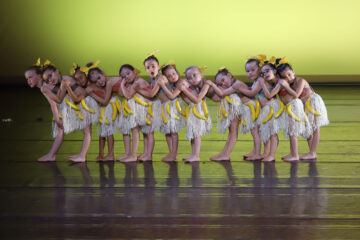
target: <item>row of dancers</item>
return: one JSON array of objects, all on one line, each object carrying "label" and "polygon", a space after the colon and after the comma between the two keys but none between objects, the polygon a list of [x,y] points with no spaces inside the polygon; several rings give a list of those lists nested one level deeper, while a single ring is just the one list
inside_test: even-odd
[{"label": "row of dancers", "polygon": [[[84,132],[83,144],[80,153],[69,157],[73,162],[84,162],[91,142],[91,126],[96,123],[99,137],[99,150],[98,161],[114,161],[114,135],[118,130],[123,136],[125,154],[116,160],[123,162],[144,161],[151,161],[155,142],[154,131],[159,131],[165,135],[170,154],[161,159],[166,162],[177,160],[178,132],[186,127],[186,138],[191,142],[191,154],[182,160],[189,162],[200,161],[201,136],[211,132],[212,124],[206,101],[206,97],[218,103],[217,114],[217,130],[223,134],[229,131],[226,143],[222,151],[209,159],[216,161],[230,160],[230,154],[237,140],[239,130],[243,134],[251,132],[253,139],[253,150],[244,156],[244,160],[274,161],[279,141],[278,135],[283,129],[285,138],[290,139],[290,154],[281,158],[285,161],[292,161],[317,159],[316,150],[320,140],[320,127],[329,124],[326,107],[322,99],[313,89],[305,79],[298,77],[286,58],[268,58],[264,55],[249,56],[245,64],[246,76],[253,81],[251,88],[236,78],[224,67],[220,68],[215,77],[215,82],[205,79],[203,74],[204,68],[190,65],[184,72],[186,78],[182,80],[173,60],[161,66],[154,52],[147,56],[143,62],[146,72],[150,77],[150,83],[139,76],[140,71],[129,64],[121,65],[118,77],[109,77],[100,69],[98,61],[89,63],[84,67],[74,64],[69,76],[62,75],[59,70],[48,60],[41,64],[39,60],[25,71],[25,76],[30,86],[39,88],[50,104],[53,115],[53,136],[55,140],[49,153],[37,160],[40,161],[55,161],[55,156],[62,143],[65,134],[80,130]],[[310,152],[299,157],[297,142],[299,135],[307,139]],[[139,132],[142,132],[144,141],[144,152],[138,157]],[[108,153],[105,157],[104,148],[107,141]],[[265,145],[261,155],[261,143]]]}]

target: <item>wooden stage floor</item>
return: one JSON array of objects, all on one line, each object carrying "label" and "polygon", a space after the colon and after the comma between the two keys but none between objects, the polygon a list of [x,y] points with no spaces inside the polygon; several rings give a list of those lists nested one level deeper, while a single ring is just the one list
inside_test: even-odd
[{"label": "wooden stage floor", "polygon": [[[321,128],[321,139],[318,150],[318,161],[312,162],[284,163],[280,157],[289,153],[289,143],[280,134],[280,143],[275,163],[245,162],[241,156],[251,150],[252,141],[250,134],[240,135],[229,162],[218,163],[209,161],[209,157],[221,151],[227,137],[216,132],[216,104],[210,103],[210,110],[214,127],[211,135],[203,137],[200,163],[185,164],[180,159],[190,153],[190,144],[185,138],[184,130],[180,132],[179,159],[171,164],[161,162],[161,158],[168,153],[164,136],[157,132],[153,162],[124,164],[119,162],[99,163],[95,160],[98,152],[98,142],[95,126],[92,130],[93,136],[86,163],[73,164],[66,158],[80,151],[82,134],[78,132],[67,135],[54,163],[38,163],[36,159],[46,153],[52,144],[51,131],[51,115],[49,106],[38,90],[21,87],[1,87],[0,136],[0,237],[4,239],[189,239],[360,239],[360,86],[316,86],[315,90],[322,96],[326,104],[331,125]],[[116,158],[123,154],[122,136],[116,133],[115,150]],[[308,151],[305,139],[299,139],[299,154]],[[139,152],[143,150],[141,142]]]}]

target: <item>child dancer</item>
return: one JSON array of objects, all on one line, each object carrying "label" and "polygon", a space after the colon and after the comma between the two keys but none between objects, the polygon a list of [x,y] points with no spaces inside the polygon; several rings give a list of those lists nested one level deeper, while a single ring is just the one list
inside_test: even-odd
[{"label": "child dancer", "polygon": [[275,161],[275,153],[278,146],[279,139],[278,138],[278,133],[284,129],[285,123],[284,104],[279,100],[277,100],[275,94],[269,94],[273,89],[277,92],[280,88],[280,84],[277,84],[275,62],[276,58],[272,57],[269,61],[262,62],[260,63],[261,69],[261,74],[263,78],[259,80],[259,82],[262,88],[258,94],[258,98],[262,108],[261,109],[257,123],[260,127],[259,128],[260,137],[264,145],[264,158],[262,161],[266,162]]},{"label": "child dancer", "polygon": [[[220,100],[217,113],[218,119],[217,126],[217,130],[223,134],[225,134],[227,129],[229,129],[229,133],[227,139],[227,141],[222,151],[218,154],[209,158],[214,161],[225,161],[230,160],[230,155],[238,137],[239,120],[242,114],[242,109],[243,109],[240,97],[235,93],[233,93]],[[236,80],[229,71],[225,68],[221,68],[218,72],[215,77],[215,82],[217,87],[223,91],[223,90],[227,89],[233,85]],[[207,81],[211,86],[215,85],[211,81]]]},{"label": "child dancer", "polygon": [[87,72],[87,69],[81,68],[76,64],[74,64],[70,72],[76,81],[75,85],[69,85],[71,84],[69,80],[65,80],[64,84],[70,97],[75,104],[74,108],[77,108],[78,114],[79,129],[84,131],[84,135],[82,148],[79,154],[69,157],[69,159],[75,162],[84,162],[86,159],[86,155],[90,145],[91,139],[91,125],[97,123],[99,118],[99,107],[96,101],[91,96],[87,96],[85,89],[88,85],[88,81],[86,76]]},{"label": "child dancer", "polygon": [[202,71],[196,66],[190,66],[185,70],[186,77],[191,87],[188,89],[187,84],[183,84],[181,87],[182,92],[192,101],[188,107],[186,130],[186,135],[187,139],[191,141],[192,153],[188,156],[183,159],[184,161],[189,162],[193,162],[201,160],[199,158],[201,143],[201,136],[205,134],[209,134],[211,130],[212,126],[210,115],[209,115],[206,103],[204,99],[209,89],[209,84],[204,82],[203,77]]},{"label": "child dancer", "polygon": [[160,89],[158,96],[162,104],[161,110],[162,119],[162,123],[160,129],[161,132],[165,134],[169,150],[169,154],[162,159],[162,161],[167,162],[175,161],[177,157],[178,141],[178,133],[185,125],[185,110],[184,105],[181,98],[177,96],[181,93],[181,91],[179,86],[183,80],[180,79],[179,74],[174,63],[170,61],[170,62],[166,64],[161,67],[162,73],[166,78],[169,82],[167,83],[160,79],[158,82],[162,89]]},{"label": "child dancer", "polygon": [[245,65],[245,69],[248,77],[249,78],[255,81],[251,89],[248,88],[247,85],[239,80],[234,81],[232,85],[228,89],[222,90],[214,84],[210,85],[220,97],[224,97],[234,93],[238,93],[243,105],[242,109],[241,124],[241,133],[244,134],[250,131],[253,137],[254,147],[252,152],[248,154],[244,155],[244,159],[250,161],[255,160],[259,160],[263,158],[260,154],[261,148],[261,142],[256,121],[260,111],[260,107],[259,102],[252,99],[247,96],[254,96],[260,91],[261,87],[256,80],[260,77],[260,69],[259,64],[262,59],[264,59],[264,55],[257,55],[259,56],[250,57],[247,61]]},{"label": "child dancer", "polygon": [[320,127],[324,126],[329,124],[326,107],[320,95],[316,94],[309,84],[305,79],[295,76],[295,73],[293,69],[290,64],[283,60],[282,64],[278,65],[278,71],[281,77],[287,80],[282,82],[282,86],[286,89],[287,92],[296,98],[300,98],[306,108],[304,110],[306,114],[310,124],[312,132],[311,136],[307,139],[309,148],[309,153],[308,153],[299,157],[302,160],[313,160],[317,158],[316,150],[318,146],[320,139]]},{"label": "child dancer", "polygon": [[[126,93],[132,91],[133,93],[129,98],[129,99],[124,98],[121,103],[120,120],[118,126],[123,136],[125,151],[125,155],[116,160],[123,162],[133,162],[137,161],[137,154],[139,139],[139,130],[136,122],[135,101],[133,95],[135,92],[131,84],[138,78],[136,69],[132,66],[128,64],[125,64],[120,67],[119,74],[121,78],[120,87],[118,91],[119,96],[126,97]],[[131,140],[130,131],[132,135],[132,145]],[[125,89],[125,94],[124,92],[122,89]]]},{"label": "child dancer", "polygon": [[[99,161],[114,161],[114,137],[113,135],[116,131],[116,123],[118,120],[118,110],[116,106],[116,97],[112,97],[107,105],[102,105],[100,108],[100,113],[98,129],[99,141],[99,154],[96,159]],[[104,72],[98,67],[98,62],[93,63],[89,63],[85,69],[84,69],[89,81],[97,85],[86,91],[90,92],[92,89],[96,95],[101,96],[105,96],[105,89],[108,83],[114,86],[113,82],[119,81],[119,77],[106,77]],[[104,149],[106,140],[108,147],[108,155],[104,157]],[[109,87],[112,88],[112,86]]]},{"label": "child dancer", "polygon": [[[304,110],[302,101],[299,99],[294,97],[287,92],[286,89],[280,89],[275,88],[270,94],[276,94],[277,90],[279,92],[279,96],[281,100],[285,105],[286,112],[285,117],[285,130],[284,135],[286,139],[290,138],[290,154],[281,158],[284,160],[289,162],[294,161],[299,161],[298,150],[297,137],[302,136],[307,139],[311,134],[311,130],[309,122]],[[276,63],[275,65],[277,68],[282,64],[287,63],[287,59],[276,59]],[[284,80],[280,80],[279,82],[282,86]],[[265,87],[264,92],[268,92]],[[277,72],[279,74],[278,68]]]},{"label": "child dancer", "polygon": [[[50,104],[54,120],[53,121],[52,126],[53,130],[52,130],[54,142],[49,152],[45,155],[37,159],[41,162],[50,161],[56,161],[56,154],[62,143],[64,134],[63,125],[59,112],[58,105],[52,100],[43,93],[43,94],[49,103]],[[42,81],[42,77],[43,71],[40,61],[40,59],[38,59],[36,64],[26,69],[25,73],[25,77],[27,80],[28,85],[32,88],[35,87],[41,88],[43,87],[48,89],[53,88],[53,85],[47,84]]]}]

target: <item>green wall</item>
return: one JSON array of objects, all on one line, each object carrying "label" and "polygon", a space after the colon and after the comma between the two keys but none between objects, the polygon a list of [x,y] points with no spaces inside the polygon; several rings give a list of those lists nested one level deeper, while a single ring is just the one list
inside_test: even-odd
[{"label": "green wall", "polygon": [[102,67],[108,75],[116,75],[121,64],[129,62],[143,71],[142,62],[148,53],[155,49],[159,49],[158,58],[162,64],[173,58],[181,72],[189,65],[206,65],[210,67],[204,74],[213,75],[219,67],[226,66],[236,75],[243,75],[246,56],[261,53],[268,55],[287,56],[298,74],[313,75],[324,75],[328,74],[341,75],[348,74],[355,75],[360,74],[359,60],[360,46],[360,0],[304,0],[300,1],[228,0],[219,1],[207,0],[135,0],[129,1],[99,0],[3,0],[0,3],[1,34],[0,38],[1,64],[0,77],[21,76],[25,68],[35,62],[38,57],[51,59],[66,75],[74,61],[82,65],[89,61],[99,59]]}]

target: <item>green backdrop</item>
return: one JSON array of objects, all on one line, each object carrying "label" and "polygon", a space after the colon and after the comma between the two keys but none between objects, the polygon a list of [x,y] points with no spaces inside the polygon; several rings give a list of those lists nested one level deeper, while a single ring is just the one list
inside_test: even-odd
[{"label": "green backdrop", "polygon": [[304,0],[300,1],[286,0],[271,1],[265,0],[224,0],[220,1],[206,0],[129,0],[125,1],[107,0],[3,0],[0,2],[1,34],[0,38],[1,62],[0,78],[22,76],[24,69],[35,62],[39,56],[44,61],[47,57],[66,74],[74,62],[83,64],[89,61],[99,59],[102,67],[108,75],[117,75],[120,64],[129,63],[143,70],[142,62],[148,53],[155,49],[159,49],[158,58],[162,64],[173,58],[181,72],[189,65],[206,65],[210,67],[205,73],[213,76],[219,67],[226,66],[236,75],[245,74],[244,67],[246,56],[261,53],[268,55],[287,56],[298,74],[312,75],[316,74],[355,75],[360,74],[359,61],[358,56],[360,52],[360,13],[360,0]]}]

